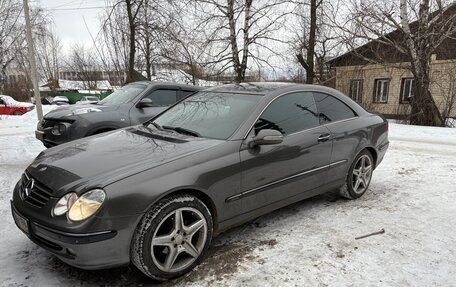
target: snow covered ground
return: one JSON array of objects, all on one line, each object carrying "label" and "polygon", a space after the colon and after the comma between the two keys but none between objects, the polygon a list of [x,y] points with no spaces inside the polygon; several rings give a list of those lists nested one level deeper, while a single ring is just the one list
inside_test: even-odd
[{"label": "snow covered ground", "polygon": [[[163,286],[438,286],[456,286],[456,129],[432,128],[390,124],[390,147],[383,162],[375,172],[369,191],[360,199],[354,201],[344,200],[330,193],[294,204],[227,232],[214,239],[208,258],[195,270],[182,278],[163,284]],[[37,123],[32,114],[19,117],[12,117],[0,121],[0,215],[4,218],[0,222],[0,284],[4,286],[129,286],[154,284],[133,268],[128,267],[99,271],[85,271],[67,266],[50,254],[32,243],[17,229],[12,220],[9,203],[13,187],[25,168],[44,147],[32,135]],[[385,228],[385,233],[358,240],[354,237],[377,231]]]}]

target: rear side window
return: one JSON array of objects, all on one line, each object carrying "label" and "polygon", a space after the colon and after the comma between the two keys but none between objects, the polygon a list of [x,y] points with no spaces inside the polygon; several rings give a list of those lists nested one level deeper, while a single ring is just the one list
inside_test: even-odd
[{"label": "rear side window", "polygon": [[311,128],[319,125],[319,121],[316,104],[311,92],[299,92],[282,96],[279,98],[273,101],[263,113],[255,124],[255,133],[258,133],[262,129],[274,129],[285,135]]},{"label": "rear side window", "polygon": [[320,124],[324,124],[330,122],[342,120],[354,117],[357,115],[347,105],[338,99],[332,96],[326,94],[314,92],[314,96],[316,104],[318,109]]},{"label": "rear side window", "polygon": [[187,97],[188,96],[194,93],[195,93],[195,91],[191,91],[181,90],[181,92],[179,96],[178,95],[178,100],[180,100]]},{"label": "rear side window", "polygon": [[169,90],[159,89],[154,91],[146,97],[151,99],[154,106],[169,106],[173,104],[177,101],[177,91],[175,90]]}]

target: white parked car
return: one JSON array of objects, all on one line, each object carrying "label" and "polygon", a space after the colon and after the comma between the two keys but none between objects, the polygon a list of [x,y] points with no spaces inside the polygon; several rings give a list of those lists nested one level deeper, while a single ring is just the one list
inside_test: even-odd
[{"label": "white parked car", "polygon": [[61,96],[56,96],[52,99],[51,104],[60,105],[69,105],[69,101],[67,97]]}]

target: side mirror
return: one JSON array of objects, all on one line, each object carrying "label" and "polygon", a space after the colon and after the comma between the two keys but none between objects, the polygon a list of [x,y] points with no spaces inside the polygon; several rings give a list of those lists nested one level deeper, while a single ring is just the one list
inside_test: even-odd
[{"label": "side mirror", "polygon": [[138,103],[136,107],[138,108],[153,107],[154,105],[153,101],[149,98],[145,98],[141,99],[139,103]]},{"label": "side mirror", "polygon": [[263,129],[258,132],[258,136],[257,134],[248,144],[249,147],[252,148],[256,146],[263,145],[269,145],[278,144],[282,142],[283,140],[283,135],[279,131],[271,129]]}]

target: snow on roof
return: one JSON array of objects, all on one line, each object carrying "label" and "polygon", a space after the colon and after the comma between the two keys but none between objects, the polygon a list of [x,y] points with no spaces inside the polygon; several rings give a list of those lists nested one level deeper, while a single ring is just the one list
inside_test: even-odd
[{"label": "snow on roof", "polygon": [[[86,84],[82,81],[77,81],[65,80],[59,79],[59,85],[61,89],[76,90],[83,90],[87,89],[87,84]],[[112,87],[108,80],[101,80],[99,81],[92,81],[96,83],[96,85],[97,89],[102,90],[110,90],[113,88]]]},{"label": "snow on roof", "polygon": [[21,102],[17,101],[10,96],[4,95],[0,95],[0,98],[4,101],[7,106],[14,107],[26,107],[35,106],[31,103],[25,102]]}]

